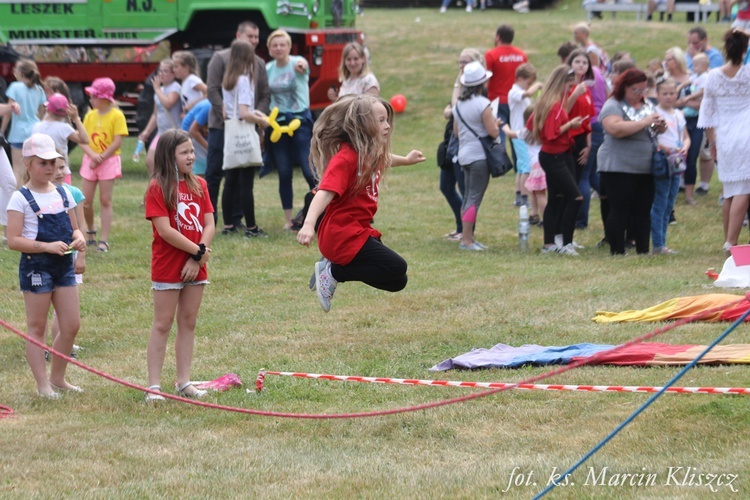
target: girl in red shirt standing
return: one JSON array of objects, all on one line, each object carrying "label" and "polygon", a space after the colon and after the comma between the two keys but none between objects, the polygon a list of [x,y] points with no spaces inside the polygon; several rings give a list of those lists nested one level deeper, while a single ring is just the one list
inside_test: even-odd
[{"label": "girl in red shirt standing", "polygon": [[[175,345],[177,374],[177,394],[184,397],[197,398],[205,396],[207,392],[196,389],[190,382],[190,375],[196,322],[205,284],[208,280],[206,265],[211,251],[209,247],[215,232],[213,210],[205,180],[192,174],[195,153],[189,134],[183,130],[171,129],[161,135],[155,153],[153,174],[145,197],[146,218],[152,221],[153,232],[151,276],[154,293],[154,318],[147,350],[149,389],[161,392],[160,380],[168,337],[176,314],[177,320],[177,331]],[[146,401],[153,401],[165,399],[158,394],[146,393]]]},{"label": "girl in red shirt standing", "polygon": [[[548,203],[543,216],[544,240],[543,253],[556,252],[564,255],[579,256],[572,243],[576,217],[582,198],[577,186],[575,160],[572,152],[574,143],[569,131],[580,128],[584,118],[580,116],[569,119],[564,105],[575,78],[573,70],[568,65],[561,65],[554,70],[545,85],[534,112],[527,123],[527,127],[531,132],[529,141],[542,144],[539,158],[540,164],[545,173],[548,187]],[[558,228],[562,229],[563,246],[555,245],[554,238]]]},{"label": "girl in red shirt standing", "polygon": [[[300,244],[308,247],[318,229],[318,245],[323,257],[315,266],[315,286],[320,304],[327,313],[330,309],[330,301],[338,283],[348,281],[361,281],[375,288],[395,292],[403,289],[407,282],[407,263],[402,257],[381,243],[381,233],[371,226],[377,207],[379,196],[379,181],[390,166],[410,165],[425,161],[423,154],[415,149],[405,157],[390,154],[390,143],[394,112],[389,103],[381,98],[365,94],[341,97],[324,111],[314,125],[311,146],[311,158],[316,168],[316,176],[321,180],[297,239]],[[315,223],[323,216],[317,228]]]}]

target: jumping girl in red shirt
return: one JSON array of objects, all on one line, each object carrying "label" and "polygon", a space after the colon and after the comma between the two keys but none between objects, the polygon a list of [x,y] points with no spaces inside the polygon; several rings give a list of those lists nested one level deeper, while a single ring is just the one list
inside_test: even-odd
[{"label": "jumping girl in red shirt", "polygon": [[423,154],[415,149],[405,157],[390,154],[390,143],[394,112],[389,103],[381,98],[369,95],[343,96],[326,109],[315,123],[311,148],[311,159],[316,168],[316,174],[321,180],[297,239],[300,244],[309,246],[315,234],[318,218],[325,212],[318,228],[318,245],[323,257],[315,266],[315,285],[319,301],[324,311],[330,311],[330,301],[339,282],[361,281],[375,288],[395,292],[403,289],[407,282],[407,263],[402,257],[381,242],[381,233],[370,225],[378,208],[379,182],[387,169],[392,166],[410,165],[425,161]]}]

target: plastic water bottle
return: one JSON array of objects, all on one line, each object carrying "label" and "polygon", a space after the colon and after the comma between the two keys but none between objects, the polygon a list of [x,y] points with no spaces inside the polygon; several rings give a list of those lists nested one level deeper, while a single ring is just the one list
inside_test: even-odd
[{"label": "plastic water bottle", "polygon": [[132,159],[135,163],[140,161],[140,156],[144,150],[145,148],[145,143],[141,140],[139,140],[137,144],[133,153]]},{"label": "plastic water bottle", "polygon": [[528,209],[525,204],[520,206],[519,213],[519,221],[518,225],[519,241],[519,250],[522,252],[529,252],[529,226]]}]

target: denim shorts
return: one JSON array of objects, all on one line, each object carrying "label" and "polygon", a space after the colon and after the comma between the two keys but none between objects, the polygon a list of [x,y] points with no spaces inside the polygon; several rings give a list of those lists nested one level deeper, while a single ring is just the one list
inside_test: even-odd
[{"label": "denim shorts", "polygon": [[71,255],[60,256],[49,254],[22,254],[19,269],[20,291],[35,293],[50,293],[61,287],[76,286],[76,277]]},{"label": "denim shorts", "polygon": [[209,284],[209,280],[200,280],[202,281],[180,282],[172,283],[160,282],[156,282],[152,281],[152,285],[151,290],[158,291],[181,290],[187,285],[204,285]]}]

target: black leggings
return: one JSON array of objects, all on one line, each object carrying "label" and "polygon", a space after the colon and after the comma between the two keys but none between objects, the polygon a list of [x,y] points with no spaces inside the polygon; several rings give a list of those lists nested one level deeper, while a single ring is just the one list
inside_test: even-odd
[{"label": "black leggings", "polygon": [[234,224],[232,215],[235,198],[239,195],[246,226],[250,229],[256,227],[253,190],[254,186],[254,178],[258,167],[244,167],[224,171],[225,177],[225,182],[224,191],[222,195],[222,213],[225,226],[230,226]]},{"label": "black leggings", "polygon": [[370,237],[350,263],[345,265],[331,264],[331,273],[338,282],[355,281],[360,281],[375,288],[392,292],[396,292],[404,289],[407,283],[407,263],[401,256],[387,247],[378,239]]},{"label": "black leggings", "polygon": [[545,173],[548,191],[548,202],[543,216],[544,239],[544,245],[554,244],[554,237],[560,229],[563,236],[563,244],[566,245],[572,242],[576,218],[582,199],[575,177],[576,168],[574,159],[571,153],[551,154],[540,151],[539,156],[540,164]]},{"label": "black leggings", "polygon": [[625,237],[626,231],[633,236],[638,254],[646,254],[649,250],[650,226],[650,213],[654,197],[654,183],[652,174],[632,174],[616,172],[600,172],[601,180],[608,198],[610,210],[605,227],[605,234],[609,242],[611,254],[625,254]]}]

